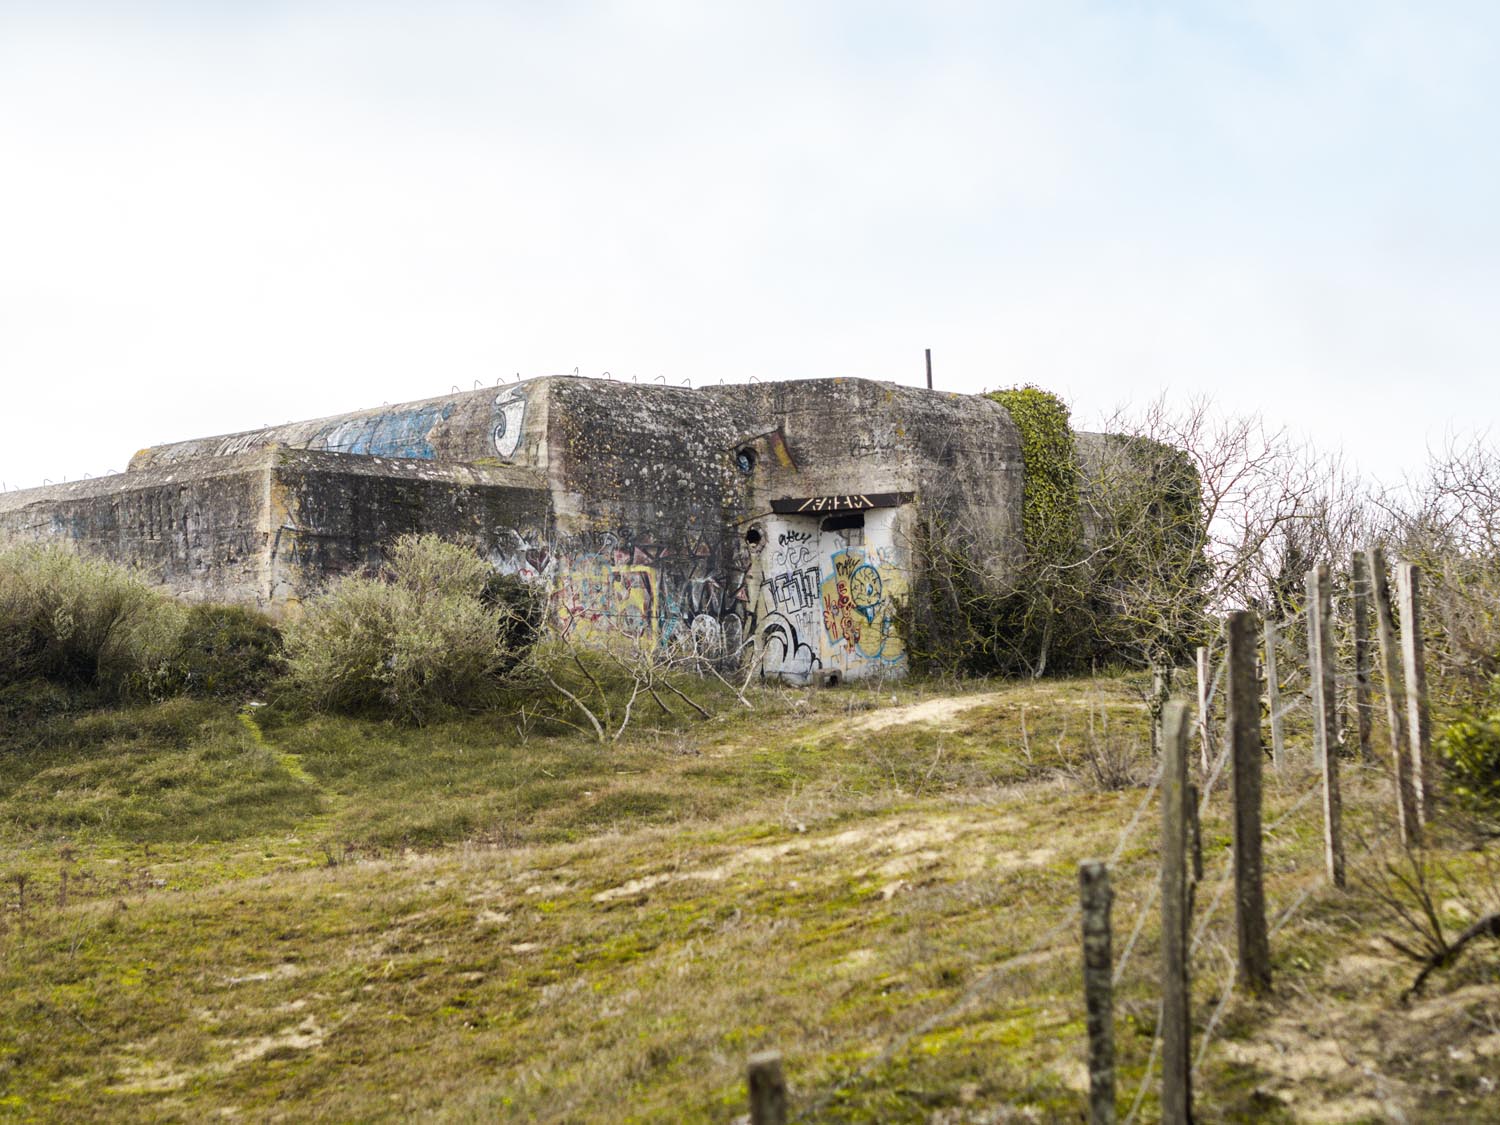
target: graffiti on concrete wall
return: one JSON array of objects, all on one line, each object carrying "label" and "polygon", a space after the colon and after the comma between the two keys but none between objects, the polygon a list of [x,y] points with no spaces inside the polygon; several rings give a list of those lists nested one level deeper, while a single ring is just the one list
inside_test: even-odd
[{"label": "graffiti on concrete wall", "polygon": [[512,388],[498,395],[495,402],[495,417],[491,431],[491,439],[496,453],[507,460],[513,457],[519,444],[525,417],[526,399],[523,390],[519,388]]},{"label": "graffiti on concrete wall", "polygon": [[410,409],[385,411],[365,417],[344,421],[316,435],[307,445],[309,449],[396,458],[432,459],[436,456],[431,441],[431,432],[452,414],[455,404],[449,402]]},{"label": "graffiti on concrete wall", "polygon": [[903,588],[901,573],[880,550],[869,553],[859,548],[847,547],[831,555],[831,570],[821,585],[823,626],[833,654],[845,661],[870,661],[893,663],[904,659],[905,649],[898,626],[896,600]]},{"label": "graffiti on concrete wall", "polygon": [[821,611],[821,572],[814,532],[789,528],[776,534],[774,545],[767,552],[767,564],[762,578],[761,609],[757,622],[765,668],[772,673],[796,676],[806,675],[821,666],[817,629]]},{"label": "graffiti on concrete wall", "polygon": [[580,640],[600,639],[603,635],[618,635],[652,646],[659,644],[661,623],[658,611],[658,574],[654,568],[641,565],[614,566],[596,556],[579,560],[559,571],[556,583],[550,593],[551,608],[561,635]]},{"label": "graffiti on concrete wall", "polygon": [[690,644],[700,654],[716,658],[737,656],[741,648],[749,597],[744,574],[749,558],[736,555],[725,566],[714,543],[699,535],[667,544],[624,528],[618,531],[570,537],[558,548],[538,537],[512,535],[514,543],[491,557],[498,569],[546,586],[551,619],[562,636],[580,639],[619,635],[647,645]]}]

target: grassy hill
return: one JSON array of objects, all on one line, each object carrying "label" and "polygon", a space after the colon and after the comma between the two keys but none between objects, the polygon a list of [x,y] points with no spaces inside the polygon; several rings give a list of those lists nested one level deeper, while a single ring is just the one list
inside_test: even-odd
[{"label": "grassy hill", "polygon": [[[0,705],[0,1115],[25,1120],[365,1120],[728,1121],[745,1112],[743,1063],[758,1048],[783,1050],[800,1120],[950,1122],[1080,1119],[1086,1082],[1075,887],[1081,858],[1113,859],[1121,1118],[1130,1110],[1153,1055],[1157,994],[1157,814],[1138,691],[1120,679],[949,689],[919,685],[825,692],[757,691],[746,708],[725,692],[708,722],[635,723],[616,744],[540,730],[513,716],[457,721],[419,730],[192,700],[97,711],[45,693]],[[1391,835],[1389,788],[1377,770],[1350,768],[1345,777],[1352,866],[1368,880],[1340,893],[1324,884],[1314,776],[1299,765],[1267,776],[1266,856],[1276,991],[1260,1002],[1224,990],[1234,950],[1227,888],[1227,801],[1221,786],[1208,803],[1194,979],[1199,1118],[1209,1121],[1500,1119],[1500,951],[1477,947],[1408,1005],[1400,1000],[1415,971],[1380,936],[1403,936],[1380,902]],[[1457,825],[1445,829],[1438,907],[1455,923],[1478,907],[1494,867]],[[1157,1118],[1154,1084],[1145,1083],[1139,1117]]]}]

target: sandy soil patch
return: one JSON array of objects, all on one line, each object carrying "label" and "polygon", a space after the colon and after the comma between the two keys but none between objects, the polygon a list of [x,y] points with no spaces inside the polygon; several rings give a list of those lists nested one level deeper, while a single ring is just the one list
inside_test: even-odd
[{"label": "sandy soil patch", "polygon": [[840,724],[844,732],[875,731],[899,725],[915,723],[941,724],[966,711],[998,701],[1006,693],[991,692],[971,695],[944,697],[877,711]]}]

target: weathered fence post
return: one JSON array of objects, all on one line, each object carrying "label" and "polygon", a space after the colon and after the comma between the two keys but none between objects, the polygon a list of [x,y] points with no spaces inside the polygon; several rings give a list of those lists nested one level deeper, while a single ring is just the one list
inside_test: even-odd
[{"label": "weathered fence post", "polygon": [[1262,865],[1260,692],[1256,673],[1255,614],[1244,611],[1229,614],[1226,632],[1226,738],[1231,748],[1233,816],[1233,864],[1236,894],[1235,910],[1240,976],[1254,992],[1263,993],[1271,988],[1270,961],[1265,908]]},{"label": "weathered fence post", "polygon": [[1190,782],[1187,787],[1187,796],[1186,800],[1188,823],[1190,862],[1190,896],[1203,881],[1203,864],[1200,813],[1201,794],[1197,786]]},{"label": "weathered fence post", "polygon": [[1190,918],[1186,856],[1188,819],[1187,806],[1187,706],[1181,701],[1169,701],[1163,709],[1161,798],[1163,827],[1162,852],[1162,1005],[1163,1079],[1161,1105],[1164,1122],[1191,1122],[1191,1057],[1188,970],[1188,934]]},{"label": "weathered fence post", "polygon": [[1151,724],[1151,740],[1153,756],[1159,756],[1161,749],[1161,727],[1163,708],[1171,693],[1172,670],[1169,665],[1158,663],[1153,665],[1152,691],[1148,707]]},{"label": "weathered fence post", "polygon": [[1196,668],[1198,715],[1198,732],[1200,747],[1200,757],[1202,773],[1206,776],[1210,770],[1211,760],[1210,704],[1211,672],[1209,648],[1200,645],[1196,650]]},{"label": "weathered fence post", "polygon": [[786,1125],[788,1109],[788,1096],[782,1068],[782,1057],[779,1052],[769,1051],[752,1055],[748,1064],[748,1090],[750,1110],[751,1125]]},{"label": "weathered fence post", "polygon": [[1408,735],[1412,758],[1415,803],[1420,821],[1426,823],[1436,814],[1435,771],[1432,757],[1429,714],[1421,617],[1420,569],[1412,563],[1403,562],[1398,565],[1397,577],[1408,723]]},{"label": "weathered fence post", "polygon": [[1328,567],[1324,564],[1319,564],[1306,574],[1306,612],[1308,632],[1308,658],[1314,721],[1314,764],[1320,768],[1325,757],[1336,750],[1338,740],[1335,687],[1335,669],[1333,655]]},{"label": "weathered fence post", "polygon": [[1088,1035],[1089,1118],[1090,1125],[1112,1125],[1115,1120],[1115,1089],[1112,1002],[1112,958],[1111,915],[1112,895],[1107,867],[1101,861],[1089,860],[1080,864],[1079,872],[1082,918],[1084,977]]},{"label": "weathered fence post", "polygon": [[1267,619],[1263,628],[1267,700],[1271,726],[1273,764],[1279,770],[1283,767],[1285,755],[1283,717],[1277,658],[1277,624]]},{"label": "weathered fence post", "polygon": [[1360,757],[1363,762],[1373,762],[1371,679],[1370,681],[1369,574],[1368,560],[1362,552],[1355,550],[1351,556],[1351,588],[1353,608],[1353,649],[1356,725]]},{"label": "weathered fence post", "polygon": [[1392,755],[1392,766],[1397,796],[1398,824],[1402,844],[1408,846],[1420,843],[1421,835],[1407,736],[1407,726],[1403,719],[1403,695],[1400,659],[1397,650],[1389,587],[1383,551],[1377,547],[1367,551],[1372,597],[1375,605],[1377,629],[1385,686],[1386,711]]},{"label": "weathered fence post", "polygon": [[1313,693],[1315,757],[1322,774],[1326,864],[1330,881],[1337,887],[1345,886],[1345,867],[1342,837],[1342,813],[1338,771],[1338,743],[1334,696],[1335,670],[1334,666],[1331,613],[1331,585],[1328,565],[1320,564],[1307,574],[1307,604],[1309,635],[1309,659]]}]

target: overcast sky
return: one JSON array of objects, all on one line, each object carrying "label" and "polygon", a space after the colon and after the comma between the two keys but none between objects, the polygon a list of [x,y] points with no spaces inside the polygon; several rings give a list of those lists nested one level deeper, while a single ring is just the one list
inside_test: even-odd
[{"label": "overcast sky", "polygon": [[453,2],[0,2],[0,478],[10,487],[119,470],[139,446],[436,395],[505,377],[570,372],[705,382],[845,375],[920,384],[923,347],[933,348],[938,387],[968,392],[1031,381],[1063,394],[1083,425],[1125,399],[1213,394],[1228,411],[1262,411],[1388,477],[1418,463],[1447,430],[1485,426],[1500,413],[1500,6],[1492,3],[969,3]]}]

